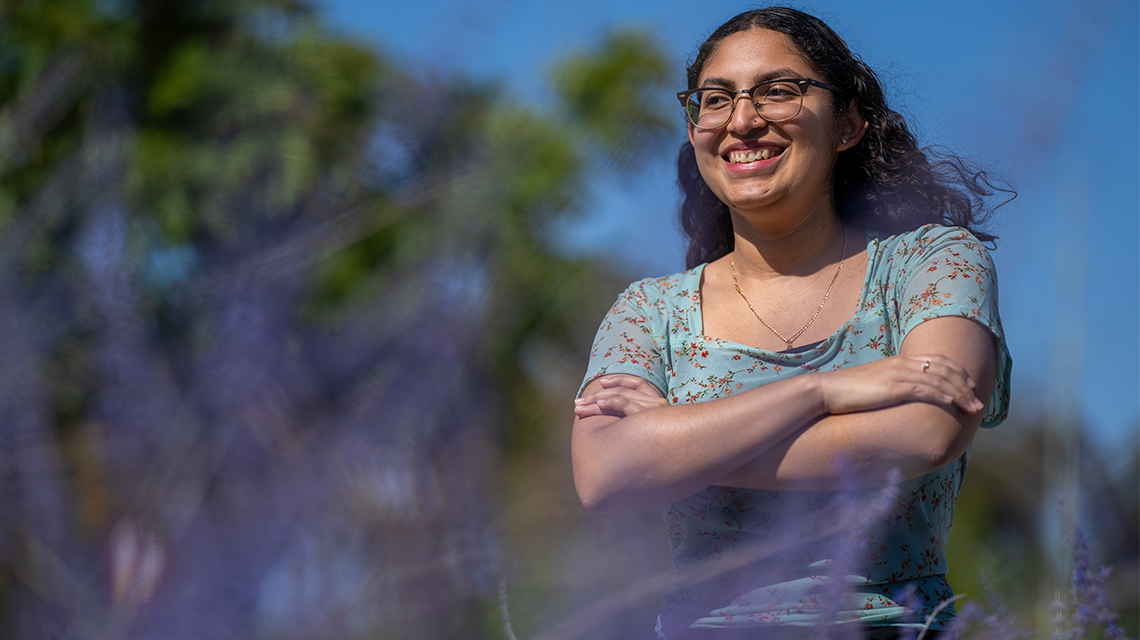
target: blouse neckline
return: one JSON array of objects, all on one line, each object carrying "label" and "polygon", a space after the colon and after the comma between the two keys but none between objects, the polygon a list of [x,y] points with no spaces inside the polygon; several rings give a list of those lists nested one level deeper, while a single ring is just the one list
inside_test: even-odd
[{"label": "blouse neckline", "polygon": [[857,322],[859,315],[863,312],[869,291],[873,273],[873,269],[877,256],[878,232],[871,230],[866,230],[867,264],[856,312],[834,332],[823,340],[815,344],[812,348],[801,351],[786,352],[774,351],[721,338],[705,335],[703,323],[703,293],[701,289],[704,270],[708,263],[702,263],[691,271],[695,278],[695,287],[696,297],[689,311],[691,326],[695,328],[694,333],[702,339],[715,342],[720,345],[767,355],[772,358],[801,360],[806,354],[816,355],[829,349],[846,331],[848,327]]}]

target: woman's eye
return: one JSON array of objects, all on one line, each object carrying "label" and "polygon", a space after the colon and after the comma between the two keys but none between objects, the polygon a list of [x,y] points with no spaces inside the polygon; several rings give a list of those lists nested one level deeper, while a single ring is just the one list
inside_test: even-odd
[{"label": "woman's eye", "polygon": [[796,98],[800,94],[794,85],[784,84],[775,84],[768,87],[764,94],[764,98],[769,101],[784,101]]},{"label": "woman's eye", "polygon": [[709,92],[704,94],[704,97],[702,103],[702,108],[707,109],[712,109],[723,108],[728,105],[731,101],[730,97],[726,93],[720,92]]}]

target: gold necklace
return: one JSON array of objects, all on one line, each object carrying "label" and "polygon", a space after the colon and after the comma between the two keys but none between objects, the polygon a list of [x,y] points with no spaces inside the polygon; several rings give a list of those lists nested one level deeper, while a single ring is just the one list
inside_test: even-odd
[{"label": "gold necklace", "polygon": [[737,279],[734,262],[734,252],[730,256],[730,263],[734,284],[737,292],[745,302],[759,322],[785,343],[788,349],[792,349],[794,340],[804,333],[814,321],[824,306],[843,266],[847,247],[848,235],[846,227],[844,225],[844,243],[840,261],[836,271],[819,306],[809,321],[797,332],[788,339],[783,336],[759,316],[741,289]]}]

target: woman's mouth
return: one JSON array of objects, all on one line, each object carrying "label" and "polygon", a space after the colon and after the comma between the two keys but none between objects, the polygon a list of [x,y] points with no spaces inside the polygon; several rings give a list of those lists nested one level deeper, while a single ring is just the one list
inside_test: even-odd
[{"label": "woman's mouth", "polygon": [[752,150],[736,150],[730,151],[727,155],[727,159],[730,163],[741,164],[765,160],[776,157],[782,154],[785,148],[780,147],[763,147],[763,148]]}]

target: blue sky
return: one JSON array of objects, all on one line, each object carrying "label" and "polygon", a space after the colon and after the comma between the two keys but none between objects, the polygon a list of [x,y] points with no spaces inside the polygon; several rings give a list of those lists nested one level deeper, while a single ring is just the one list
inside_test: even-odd
[{"label": "blue sky", "polygon": [[[1140,7],[1132,0],[969,0],[922,3],[912,1],[844,2],[823,0],[791,4],[825,19],[878,73],[923,144],[940,144],[998,166],[1020,191],[1018,199],[1000,211],[993,228],[1001,237],[994,257],[998,267],[1002,316],[1014,361],[1013,412],[1080,412],[1092,441],[1105,448],[1134,441],[1140,416],[1140,70]],[[413,2],[315,0],[330,27],[370,45],[402,65],[501,81],[525,100],[541,103],[548,71],[559,57],[595,45],[608,30],[632,26],[647,30],[674,59],[678,91],[683,87],[683,63],[711,29],[752,4],[719,1],[577,0],[573,2],[502,0],[420,0]],[[683,269],[671,154],[647,158],[639,176],[620,183],[600,177],[590,211],[565,233],[568,249],[620,256],[636,276],[662,275]]]}]

